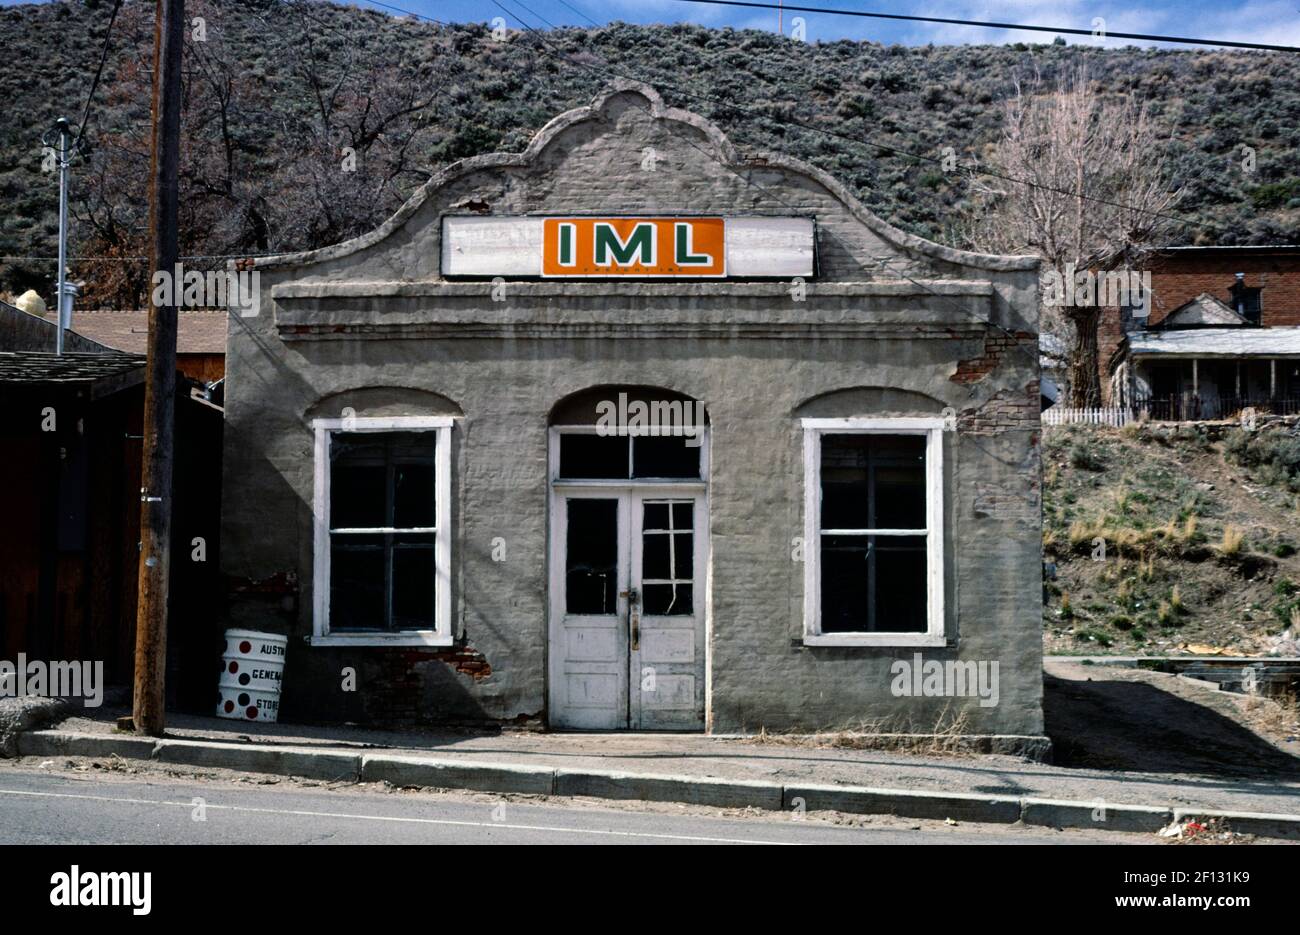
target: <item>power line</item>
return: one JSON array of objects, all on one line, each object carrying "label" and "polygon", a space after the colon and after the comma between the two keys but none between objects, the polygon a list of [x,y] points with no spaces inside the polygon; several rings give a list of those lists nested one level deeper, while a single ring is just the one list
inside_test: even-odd
[{"label": "power line", "polygon": [[[1226,229],[1209,223],[1093,196],[1071,189],[1060,188],[997,172],[987,168],[956,163],[953,168],[1044,191],[1131,211],[1150,217],[1170,221],[1190,228],[1201,228],[1223,233]],[[869,139],[862,139],[787,116],[786,122],[810,131],[858,145],[867,145],[889,155],[899,156],[943,166],[947,172],[946,159],[893,147]],[[706,101],[716,106],[734,109],[762,120],[772,119],[763,114],[743,106],[695,92],[690,92],[661,80],[655,80],[657,85],[671,89],[684,97]],[[552,48],[540,31],[523,22],[517,13],[509,10],[496,0],[490,0],[495,6],[515,18],[547,48]],[[551,53],[572,64],[592,70],[598,70],[593,66],[556,51]],[[643,81],[643,79],[617,71],[606,61],[606,74],[629,80]],[[543,23],[555,29],[554,25],[518,0],[514,0],[515,5],[519,6]]]},{"label": "power line", "polygon": [[112,32],[116,17],[121,6],[123,0],[115,0],[105,34],[100,60],[92,81],[87,98],[82,120],[75,140],[72,147],[74,152],[79,145],[84,135],[95,92],[100,81],[105,66],[109,51]]},{"label": "power line", "polygon": [[1228,40],[1217,40],[1152,34],[1105,31],[1099,34],[1091,30],[1074,28],[899,14],[758,2],[754,0],[676,0],[685,3],[818,13],[839,16],[929,23],[936,24],[1075,35],[1160,42],[1180,44],[1212,46],[1295,53],[1300,51],[1300,47]]},{"label": "power line", "polygon": [[[150,262],[152,257],[129,255],[102,255],[98,256],[67,257],[67,263],[99,261],[128,262]],[[191,255],[179,256],[180,260],[207,260],[240,259],[284,255],[280,252],[250,253],[215,255]],[[0,255],[0,262],[57,262],[58,256],[38,256]]]},{"label": "power line", "polygon": [[[761,192],[769,198],[790,210],[797,210],[797,206],[725,163],[719,156],[704,149],[688,138],[678,135],[679,139],[738,178],[744,184]],[[941,295],[903,270],[891,269],[891,264],[900,260],[896,255],[882,259],[876,256],[877,265],[889,270],[917,287],[932,297],[951,305],[961,311],[965,311],[949,297]],[[980,321],[1013,339],[1013,348],[1030,356],[1036,366],[1039,362],[1039,352],[1036,340],[1032,351],[1021,346],[1021,337],[996,321],[981,316]],[[494,5],[513,16],[530,32],[536,34],[545,48],[550,49],[550,43],[533,27],[527,23],[516,13],[511,13],[497,0],[490,0]],[[513,0],[514,4],[554,29],[555,27],[520,0]],[[968,397],[974,395],[975,387],[971,386]]]},{"label": "power line", "polygon": [[595,21],[585,13],[564,0],[558,0],[562,5],[592,25],[593,27],[600,28],[601,25]]}]

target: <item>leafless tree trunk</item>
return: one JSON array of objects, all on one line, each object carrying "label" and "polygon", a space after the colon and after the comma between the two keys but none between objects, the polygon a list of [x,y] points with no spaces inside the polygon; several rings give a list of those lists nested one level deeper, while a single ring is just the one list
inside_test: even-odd
[{"label": "leafless tree trunk", "polygon": [[1036,252],[1045,259],[1042,331],[1057,335],[1070,350],[1069,405],[1083,407],[1102,403],[1098,334],[1103,309],[1086,298],[1093,292],[1080,290],[1080,299],[1048,305],[1054,297],[1047,286],[1061,284],[1077,275],[1135,271],[1151,253],[1167,245],[1177,223],[1166,214],[1182,195],[1167,178],[1164,140],[1145,104],[1129,96],[1103,97],[1081,68],[1049,91],[1038,77],[1027,89],[1020,87],[1006,105],[1003,137],[987,153],[988,174],[977,174],[973,184],[980,197],[969,238],[980,249],[1009,253]]}]

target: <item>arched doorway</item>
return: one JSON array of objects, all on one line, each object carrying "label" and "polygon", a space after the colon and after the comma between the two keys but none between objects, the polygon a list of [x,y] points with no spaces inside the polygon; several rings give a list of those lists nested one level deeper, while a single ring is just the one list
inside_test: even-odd
[{"label": "arched doorway", "polygon": [[708,420],[703,404],[679,393],[650,387],[599,387],[564,399],[552,412],[550,430],[549,654],[548,709],[551,727],[574,729],[703,730],[705,713],[708,534]]}]

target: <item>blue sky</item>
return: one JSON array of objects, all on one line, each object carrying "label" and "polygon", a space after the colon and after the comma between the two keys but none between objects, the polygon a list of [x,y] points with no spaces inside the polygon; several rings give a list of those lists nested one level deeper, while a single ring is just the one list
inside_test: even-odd
[{"label": "blue sky", "polygon": [[[1104,19],[1106,30],[1300,46],[1300,0],[1152,0],[1138,4],[1108,0],[1005,0],[996,4],[969,0],[926,0],[917,3],[900,0],[805,0],[803,5],[1077,28],[1092,31],[1095,17]],[[501,15],[512,28],[520,28],[520,20],[535,28],[545,28],[544,21],[560,26],[621,21],[639,23],[689,22],[714,27],[751,28],[776,31],[776,11],[708,6],[679,0],[520,0],[434,0],[392,0],[391,5],[439,20],[451,22],[488,22]],[[929,25],[788,12],[783,20],[789,33],[791,16],[804,17],[807,40],[863,39],[912,45],[1029,42],[1051,42],[1052,34],[943,25]],[[1152,45],[1124,40],[1104,40],[1104,46]],[[1067,42],[1097,42],[1090,37],[1066,36]],[[350,6],[380,8],[363,0],[351,0]],[[0,6],[16,5],[15,0],[0,0]]]},{"label": "blue sky", "polygon": [[[1092,30],[1094,17],[1104,18],[1106,30],[1273,43],[1300,46],[1300,0],[1160,0],[1139,4],[1092,0],[1008,0],[998,3],[929,0],[921,3],[892,0],[803,0],[803,5],[1067,27]],[[676,0],[518,0],[446,0],[390,0],[393,5],[444,21],[487,21],[502,15],[510,26],[518,28],[520,18],[535,28],[544,28],[543,20],[559,26],[622,21],[640,23],[690,22],[708,26],[777,30],[776,11],[708,6]],[[808,40],[867,39],[888,43],[939,44],[1051,42],[1052,34],[838,17],[823,14],[786,12],[785,30],[789,32],[791,16],[803,16]],[[1093,42],[1092,37],[1065,37],[1069,42]],[[1108,39],[1106,45],[1148,44]],[[365,0],[354,0],[353,5],[366,6]]]}]

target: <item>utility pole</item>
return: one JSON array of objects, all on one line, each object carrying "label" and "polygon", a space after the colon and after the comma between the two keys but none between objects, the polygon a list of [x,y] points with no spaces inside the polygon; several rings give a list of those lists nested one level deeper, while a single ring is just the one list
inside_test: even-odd
[{"label": "utility pole", "polygon": [[[69,140],[71,133],[69,121],[61,116],[52,129],[58,134],[57,157],[59,173],[59,228],[56,308],[56,355],[63,355],[64,332],[70,325],[69,312],[65,310],[67,285],[66,278],[67,256],[67,210],[69,169],[70,165]],[[47,133],[44,142],[52,147]]]},{"label": "utility pole", "polygon": [[[171,539],[177,311],[181,284],[173,281],[166,304],[151,301],[161,290],[151,289],[145,395],[139,572],[133,704],[133,729],[157,737],[164,730],[166,647]],[[155,57],[152,104],[151,199],[152,263],[155,274],[173,278],[179,258],[178,231],[178,182],[184,6],[183,0],[156,0]]]}]

